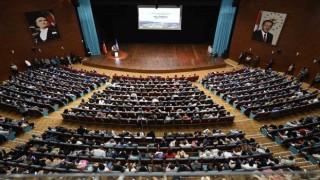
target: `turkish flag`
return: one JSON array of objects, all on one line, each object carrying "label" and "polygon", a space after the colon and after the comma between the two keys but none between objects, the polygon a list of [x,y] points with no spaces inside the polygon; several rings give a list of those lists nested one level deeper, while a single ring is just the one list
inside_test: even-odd
[{"label": "turkish flag", "polygon": [[107,50],[105,42],[104,41],[102,46],[104,54],[107,54]]},{"label": "turkish flag", "polygon": [[260,10],[256,18],[256,23],[255,24],[254,31],[258,30],[259,28],[260,20],[261,22],[262,11]]}]

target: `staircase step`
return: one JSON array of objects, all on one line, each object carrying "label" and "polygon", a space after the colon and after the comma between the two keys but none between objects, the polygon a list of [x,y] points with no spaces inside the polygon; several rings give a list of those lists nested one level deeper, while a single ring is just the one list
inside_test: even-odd
[{"label": "staircase step", "polygon": [[304,166],[307,166],[312,165],[309,161],[306,161],[302,162],[298,162],[296,163],[300,168]]},{"label": "staircase step", "polygon": [[268,147],[271,151],[272,152],[274,153],[287,151],[288,149],[289,148],[284,148],[286,147],[275,145],[277,146],[272,146]]},{"label": "staircase step", "polygon": [[284,154],[288,155],[292,155],[293,154],[289,151],[285,151],[281,152],[273,153],[274,156],[279,156]]},{"label": "staircase step", "polygon": [[304,169],[308,171],[318,171],[319,175],[320,174],[319,169],[320,171],[320,166],[318,165],[309,165],[305,166],[300,166],[301,169]]},{"label": "staircase step", "polygon": [[262,146],[260,147],[266,148],[270,148],[268,149],[272,148],[276,148],[280,146],[275,143],[273,144],[271,144]]},{"label": "staircase step", "polygon": [[272,145],[273,146],[277,144],[274,142],[268,142],[266,143],[259,143],[261,147],[262,146],[264,147],[267,146]]},{"label": "staircase step", "polygon": [[265,137],[261,134],[255,134],[251,135],[246,135],[246,138],[260,138]]},{"label": "staircase step", "polygon": [[[298,163],[299,162],[303,162],[307,160],[304,158],[295,158],[295,162]],[[308,160],[307,162],[309,162]]]}]

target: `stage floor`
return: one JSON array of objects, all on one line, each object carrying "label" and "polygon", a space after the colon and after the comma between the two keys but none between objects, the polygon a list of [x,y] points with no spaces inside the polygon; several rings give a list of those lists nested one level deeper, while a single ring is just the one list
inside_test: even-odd
[{"label": "stage floor", "polygon": [[154,73],[177,72],[181,72],[197,70],[201,70],[219,68],[227,66],[223,58],[219,58],[215,65],[213,59],[210,55],[207,50],[208,46],[207,44],[121,44],[120,47],[119,58],[114,58],[109,50],[108,55],[92,56],[82,63],[89,66],[102,68],[122,71],[131,72]]}]

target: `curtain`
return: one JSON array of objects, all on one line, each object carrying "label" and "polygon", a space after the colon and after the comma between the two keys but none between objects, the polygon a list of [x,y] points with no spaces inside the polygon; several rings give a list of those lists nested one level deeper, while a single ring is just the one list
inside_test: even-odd
[{"label": "curtain", "polygon": [[234,0],[222,0],[222,1],[219,14],[217,26],[214,39],[213,48],[213,52],[217,52],[220,56],[228,49],[230,38],[233,23],[235,15],[236,9],[236,7],[232,7],[232,1]]},{"label": "curtain", "polygon": [[78,13],[80,21],[81,28],[83,33],[84,39],[86,46],[86,47],[90,49],[92,55],[101,55],[101,53],[98,39],[97,35],[94,21],[92,11],[90,0],[80,0],[80,5],[78,8]]}]

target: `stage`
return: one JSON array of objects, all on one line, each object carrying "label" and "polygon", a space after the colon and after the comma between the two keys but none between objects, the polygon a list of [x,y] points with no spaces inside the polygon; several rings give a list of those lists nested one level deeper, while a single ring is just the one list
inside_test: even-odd
[{"label": "stage", "polygon": [[97,56],[93,56],[86,59],[88,60],[82,61],[84,65],[101,68],[130,72],[155,73],[184,72],[189,71],[211,69],[225,67],[226,65],[223,58],[219,57],[217,62],[215,65],[212,57],[208,52],[208,44],[146,44],[120,44],[119,58],[114,57],[109,47],[106,55]]}]

